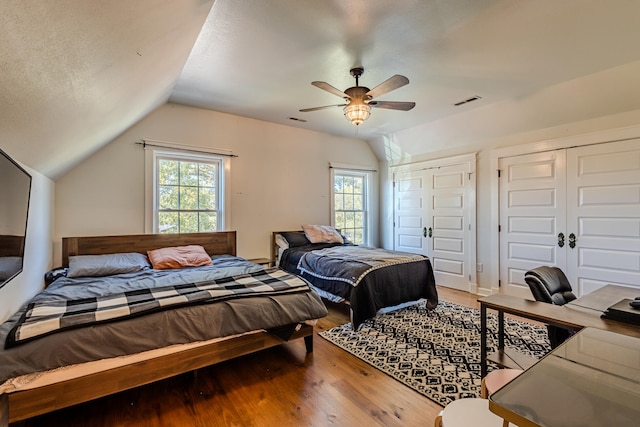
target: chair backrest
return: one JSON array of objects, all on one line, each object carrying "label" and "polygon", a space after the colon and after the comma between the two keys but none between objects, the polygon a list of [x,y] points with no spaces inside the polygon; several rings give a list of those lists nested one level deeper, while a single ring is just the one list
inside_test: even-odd
[{"label": "chair backrest", "polygon": [[533,295],[536,300],[558,305],[563,305],[577,298],[572,292],[572,288],[568,280],[562,270],[556,267],[548,266],[542,266],[534,269],[530,270],[525,273],[525,281],[528,285]]}]

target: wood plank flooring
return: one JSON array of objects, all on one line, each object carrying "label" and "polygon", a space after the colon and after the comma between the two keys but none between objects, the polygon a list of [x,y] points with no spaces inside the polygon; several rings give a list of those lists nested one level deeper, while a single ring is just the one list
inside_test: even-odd
[{"label": "wood plank flooring", "polygon": [[[301,340],[152,384],[34,418],[20,424],[29,427],[101,427],[124,426],[130,427],[175,426],[268,426],[281,427],[296,426],[431,426],[442,407],[318,336],[314,337],[314,352],[308,356]],[[471,307],[478,308],[476,295],[439,287],[439,299]],[[320,320],[316,326],[318,332],[348,322],[348,312],[343,307],[331,305],[329,316]]]}]

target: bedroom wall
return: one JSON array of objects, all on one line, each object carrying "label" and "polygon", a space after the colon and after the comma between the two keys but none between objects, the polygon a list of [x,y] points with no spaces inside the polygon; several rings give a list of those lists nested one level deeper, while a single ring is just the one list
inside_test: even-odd
[{"label": "bedroom wall", "polygon": [[632,66],[616,68],[547,88],[543,92],[531,94],[516,101],[511,101],[468,110],[447,118],[390,135],[371,142],[373,148],[383,159],[380,177],[381,217],[380,242],[383,247],[393,248],[393,199],[391,166],[477,152],[477,262],[484,264],[484,271],[476,276],[481,293],[491,290],[491,267],[496,265],[491,246],[491,224],[498,220],[491,215],[492,174],[496,173],[491,167],[491,152],[496,148],[527,143],[533,143],[632,126],[640,124],[640,87],[636,84],[640,66],[640,61]]},{"label": "bedroom wall", "polygon": [[52,248],[51,241],[53,233],[54,183],[47,177],[21,163],[21,166],[31,174],[32,182],[25,247],[25,254],[23,271],[6,284],[0,290],[0,323],[4,322],[23,304],[44,287],[43,275],[52,267]]},{"label": "bedroom wall", "polygon": [[[134,141],[149,139],[209,148],[228,149],[240,157],[231,159],[231,222],[226,229],[238,231],[238,255],[248,258],[270,257],[271,230],[299,229],[302,223],[328,224],[330,220],[330,177],[329,162],[359,165],[378,170],[378,160],[368,144],[360,139],[336,137],[321,133],[170,103],[160,107],[121,135],[101,150],[56,181],[54,258],[59,264],[61,257],[60,249],[62,236],[76,236],[144,233],[144,149]],[[378,217],[376,209],[372,214],[374,241],[378,240]],[[373,191],[373,206],[378,206],[378,185],[376,181]]]}]

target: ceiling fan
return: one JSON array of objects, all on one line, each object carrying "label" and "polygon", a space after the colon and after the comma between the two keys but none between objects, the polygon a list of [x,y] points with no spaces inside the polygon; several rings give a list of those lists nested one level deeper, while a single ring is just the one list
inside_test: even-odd
[{"label": "ceiling fan", "polygon": [[373,99],[391,91],[399,88],[409,83],[408,77],[400,75],[395,75],[391,77],[372,89],[358,85],[359,77],[364,73],[364,68],[361,67],[351,68],[350,73],[356,80],[356,85],[345,90],[344,92],[325,82],[319,81],[312,81],[312,85],[345,99],[347,103],[302,109],[298,110],[301,112],[307,112],[320,110],[335,107],[344,107],[343,111],[345,116],[349,121],[357,126],[367,119],[370,115],[371,107],[405,111],[409,111],[415,106],[415,102],[377,101]]}]

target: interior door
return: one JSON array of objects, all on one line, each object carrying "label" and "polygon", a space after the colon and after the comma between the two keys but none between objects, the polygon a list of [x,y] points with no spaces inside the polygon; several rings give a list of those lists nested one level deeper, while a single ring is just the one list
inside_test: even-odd
[{"label": "interior door", "polygon": [[581,147],[569,150],[567,154],[567,239],[567,274],[577,295],[584,294],[607,284],[616,284],[640,288],[640,139]]},{"label": "interior door", "polygon": [[428,253],[432,261],[435,279],[438,284],[456,289],[468,291],[471,280],[470,274],[469,249],[467,245],[470,222],[467,204],[468,202],[469,172],[467,164],[460,164],[430,169],[427,174],[429,201],[427,205],[427,214],[429,221],[427,236],[429,240]]},{"label": "interior door", "polygon": [[420,254],[428,256],[428,252],[426,236],[426,201],[428,197],[426,186],[426,177],[423,170],[400,172],[394,174],[394,250]]},{"label": "interior door", "polygon": [[471,280],[472,252],[469,246],[471,229],[470,218],[470,204],[469,164],[457,164],[453,165],[399,172],[394,175],[394,232],[395,250],[422,254],[430,257],[437,285],[469,291]]},{"label": "interior door", "polygon": [[564,267],[566,263],[566,253],[564,248],[567,243],[565,220],[566,216],[566,194],[565,149],[504,158],[499,160],[500,178],[499,182],[500,214],[500,284],[502,293],[531,299],[531,293],[524,279],[524,274],[530,269],[543,265]]}]

